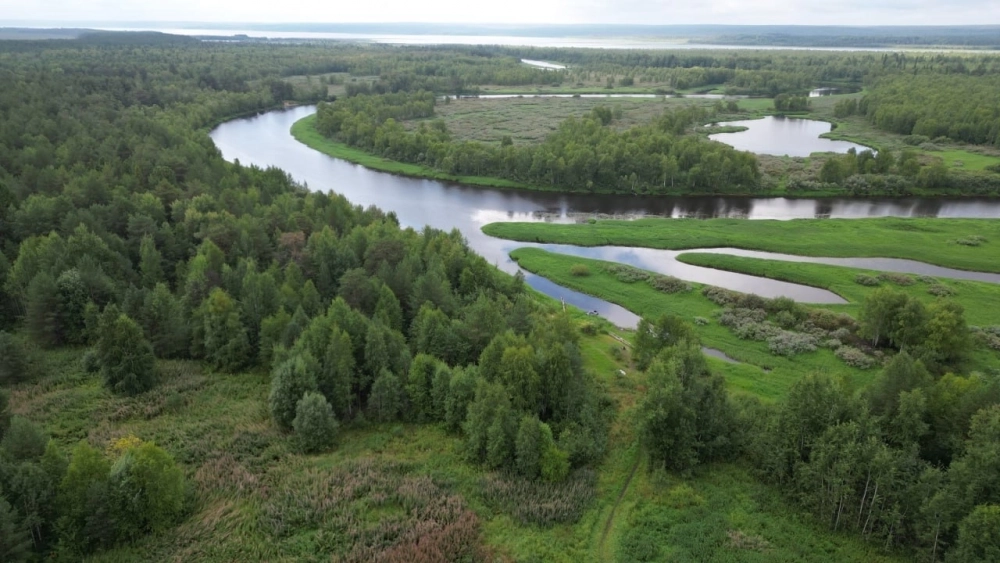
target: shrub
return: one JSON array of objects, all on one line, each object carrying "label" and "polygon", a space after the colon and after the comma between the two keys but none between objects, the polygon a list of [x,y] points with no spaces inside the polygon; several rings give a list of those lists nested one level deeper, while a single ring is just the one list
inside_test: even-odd
[{"label": "shrub", "polygon": [[875,287],[880,285],[880,281],[878,277],[873,276],[866,274],[857,274],[854,281],[860,285],[871,287]]},{"label": "shrub", "polygon": [[839,349],[843,346],[842,342],[838,339],[832,338],[821,342],[821,346],[828,349],[835,350]]},{"label": "shrub", "polygon": [[922,275],[916,277],[916,280],[922,283],[933,284],[938,283],[936,279],[930,276]]},{"label": "shrub", "polygon": [[879,274],[878,279],[884,281],[890,282],[900,286],[910,286],[915,283],[913,278],[907,275],[896,273],[887,272]]},{"label": "shrub", "polygon": [[927,292],[933,296],[942,297],[946,297],[954,295],[956,292],[951,288],[942,284],[932,284],[927,288]]},{"label": "shrub", "polygon": [[41,428],[24,417],[15,416],[10,419],[9,426],[0,443],[0,447],[12,461],[32,461],[41,458],[45,451],[48,440]]},{"label": "shrub", "polygon": [[303,450],[308,453],[323,451],[329,449],[335,441],[338,424],[333,412],[332,407],[323,395],[315,392],[306,392],[298,402],[296,408],[296,415],[293,421],[293,427],[298,440]]},{"label": "shrub", "polygon": [[634,267],[622,264],[609,264],[604,266],[605,272],[614,275],[620,281],[626,283],[633,283],[639,281],[647,280],[651,274]]},{"label": "shrub", "polygon": [[965,246],[970,246],[977,247],[989,241],[985,237],[978,235],[971,235],[966,237],[961,238],[954,241],[957,244]]},{"label": "shrub", "polygon": [[781,329],[766,320],[767,314],[763,309],[747,309],[736,308],[732,309],[726,309],[721,313],[719,323],[727,327],[740,339],[763,341],[780,333]]},{"label": "shrub", "polygon": [[88,373],[95,373],[99,371],[101,366],[100,365],[99,357],[96,349],[92,348],[86,351],[81,358],[82,368]]},{"label": "shrub", "polygon": [[585,277],[590,275],[590,270],[586,265],[582,264],[575,264],[571,266],[570,271],[571,275],[578,277]]},{"label": "shrub", "polygon": [[842,341],[848,341],[852,336],[852,331],[846,328],[839,328],[830,332],[830,336],[835,339]]},{"label": "shrub", "polygon": [[185,498],[185,483],[183,473],[169,454],[151,442],[139,442],[126,448],[111,469],[109,480],[109,498],[115,520],[118,524],[119,538],[131,540],[150,532],[160,531],[174,524],[183,513]]},{"label": "shrub", "polygon": [[817,347],[817,341],[814,336],[782,330],[777,334],[767,339],[768,347],[772,354],[790,357],[802,353],[815,351]]},{"label": "shrub", "polygon": [[[856,331],[858,327],[857,321],[850,315],[843,313],[838,313],[824,309],[813,309],[808,312],[807,321],[818,328],[828,331],[835,331],[841,329],[846,329],[850,333]],[[845,339],[841,336],[834,336],[838,338]]]},{"label": "shrub", "polygon": [[867,369],[875,365],[875,359],[865,354],[859,349],[849,346],[841,346],[835,350],[835,356],[849,366],[860,369]]},{"label": "shrub", "polygon": [[782,310],[775,316],[775,320],[779,326],[785,329],[791,329],[797,324],[797,320],[794,314],[786,310]]},{"label": "shrub", "polygon": [[694,318],[694,323],[699,326],[706,326],[711,323],[710,322],[709,320],[703,317],[697,316],[695,317]]},{"label": "shrub", "polygon": [[584,334],[590,336],[595,336],[598,332],[598,326],[594,323],[589,322],[585,322],[580,325],[580,332]]},{"label": "shrub", "polygon": [[648,281],[652,287],[665,293],[671,294],[691,291],[692,288],[690,284],[677,278],[670,276],[653,274],[649,276]]}]

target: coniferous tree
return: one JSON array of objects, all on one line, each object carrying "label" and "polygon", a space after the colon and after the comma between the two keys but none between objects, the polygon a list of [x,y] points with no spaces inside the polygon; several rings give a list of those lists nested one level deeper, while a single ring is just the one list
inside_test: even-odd
[{"label": "coniferous tree", "polygon": [[34,341],[44,347],[55,347],[62,343],[60,331],[59,304],[59,293],[55,280],[47,273],[43,272],[33,277],[27,289],[27,296],[25,322],[29,333]]},{"label": "coniferous tree", "polygon": [[156,379],[155,360],[152,347],[145,338],[141,329],[137,323],[113,306],[108,306],[102,315],[100,322],[100,338],[97,344],[97,357],[105,386],[115,393],[134,395],[147,391],[153,387]]},{"label": "coniferous tree", "polygon": [[247,332],[240,319],[238,306],[226,292],[220,288],[214,288],[202,306],[204,327],[205,355],[216,369],[233,373],[248,365],[252,361],[252,357]]},{"label": "coniferous tree", "polygon": [[149,289],[164,281],[164,275],[162,265],[163,259],[151,235],[146,235],[141,239],[140,246],[140,257],[139,266],[141,282],[142,287]]}]

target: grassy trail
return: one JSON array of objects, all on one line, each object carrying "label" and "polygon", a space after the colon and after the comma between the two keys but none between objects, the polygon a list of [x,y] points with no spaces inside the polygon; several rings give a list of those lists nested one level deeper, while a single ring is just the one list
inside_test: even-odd
[{"label": "grassy trail", "polygon": [[641,454],[639,454],[619,494],[615,503],[611,509],[604,526],[598,548],[598,556],[601,561],[612,561],[613,559],[607,550],[607,539],[615,522],[616,512],[624,499],[641,464]]}]

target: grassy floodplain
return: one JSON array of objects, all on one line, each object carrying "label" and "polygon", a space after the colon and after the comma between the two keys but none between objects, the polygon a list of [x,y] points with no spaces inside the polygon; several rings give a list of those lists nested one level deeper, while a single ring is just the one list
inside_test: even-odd
[{"label": "grassy floodplain", "polygon": [[[615,245],[676,250],[729,247],[806,256],[841,257],[875,257],[909,259],[961,270],[992,272],[1000,272],[1000,221],[969,219],[876,218],[870,219],[793,220],[789,221],[728,219],[686,220],[642,219],[633,221],[621,220],[599,220],[593,223],[567,224],[529,223],[493,223],[482,228],[486,234],[509,240],[589,246]],[[986,240],[977,246],[962,244],[977,236]]]},{"label": "grassy floodplain", "polygon": [[965,316],[970,324],[979,326],[1000,325],[1000,284],[935,277],[933,282],[920,276],[899,273],[900,284],[889,279],[881,280],[877,286],[865,286],[856,281],[859,276],[877,277],[881,272],[870,270],[830,265],[781,261],[708,253],[685,253],[677,257],[679,261],[693,265],[734,272],[827,289],[851,302],[851,306],[843,307],[853,314],[868,295],[879,287],[891,287],[926,302],[930,302],[937,298],[930,291],[951,292],[949,296],[965,307]]},{"label": "grassy floodplain", "polygon": [[[29,414],[66,449],[87,436],[110,440],[133,433],[167,448],[184,467],[197,498],[190,514],[180,526],[129,545],[92,554],[90,561],[181,560],[308,560],[317,544],[339,540],[302,519],[300,511],[333,510],[373,530],[381,518],[405,519],[407,513],[395,501],[379,502],[363,495],[335,508],[318,505],[318,490],[328,491],[358,467],[389,483],[430,478],[445,494],[457,496],[480,517],[485,543],[497,561],[626,561],[658,559],[749,561],[771,560],[881,562],[903,561],[853,537],[832,533],[785,499],[777,488],[760,483],[748,470],[737,465],[718,465],[687,479],[648,471],[635,433],[634,410],[643,390],[626,354],[619,360],[609,352],[618,342],[606,334],[582,337],[581,348],[585,363],[606,386],[618,409],[605,459],[597,468],[596,496],[576,523],[542,527],[522,523],[488,504],[480,494],[487,472],[463,459],[461,438],[435,425],[391,424],[345,427],[334,452],[303,456],[271,422],[267,408],[268,376],[262,373],[217,374],[191,361],[160,361],[164,381],[156,390],[136,397],[114,396],[101,385],[100,376],[82,368],[83,348],[69,348],[44,354],[45,378],[12,387],[13,414]],[[763,539],[746,547],[732,537]],[[628,377],[616,376],[618,369],[628,370]],[[579,313],[578,321],[595,322]]]},{"label": "grassy floodplain", "polygon": [[[830,350],[820,349],[813,353],[788,358],[771,354],[766,343],[741,340],[728,329],[718,324],[713,315],[720,308],[700,293],[701,284],[692,284],[692,291],[667,295],[644,282],[624,283],[602,269],[607,262],[558,254],[534,248],[520,248],[510,254],[520,266],[566,287],[601,298],[652,318],[671,313],[693,323],[695,317],[709,318],[710,324],[696,327],[705,345],[722,351],[743,364],[717,364],[716,368],[725,375],[731,389],[774,400],[783,396],[794,382],[810,371],[821,371],[843,377],[861,386],[875,376],[875,370],[862,371],[848,366],[836,358]],[[586,276],[573,276],[570,270],[576,263],[588,266],[590,274]],[[845,310],[845,306],[830,306],[835,310]]]}]

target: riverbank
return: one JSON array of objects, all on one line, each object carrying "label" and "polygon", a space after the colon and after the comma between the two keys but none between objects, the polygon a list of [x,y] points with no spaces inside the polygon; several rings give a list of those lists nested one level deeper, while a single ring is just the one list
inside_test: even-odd
[{"label": "riverbank", "polygon": [[291,134],[298,141],[313,149],[332,157],[363,166],[375,170],[412,178],[428,179],[463,184],[471,186],[579,195],[609,195],[649,197],[783,197],[804,199],[813,198],[844,197],[845,193],[826,190],[802,191],[787,193],[783,189],[765,190],[749,192],[694,192],[682,190],[665,191],[653,194],[627,193],[604,190],[595,190],[584,192],[558,187],[532,185],[494,177],[451,175],[430,167],[387,159],[333,140],[322,135],[315,128],[315,114],[297,120],[291,127]]},{"label": "riverbank", "polygon": [[874,270],[822,264],[792,262],[709,253],[692,252],[679,255],[676,260],[687,264],[821,288],[831,291],[847,300],[853,305],[852,314],[856,312],[856,306],[864,302],[868,295],[880,287],[890,287],[928,304],[940,297],[949,297],[964,307],[966,318],[971,325],[982,326],[1000,325],[1000,284],[926,276],[879,272]]},{"label": "riverbank", "polygon": [[605,220],[573,224],[531,223],[491,223],[481,229],[488,235],[514,241],[595,246],[615,245],[675,250],[728,247],[805,256],[901,258],[962,270],[1000,273],[1000,221],[981,219],[886,218],[868,219],[833,219],[821,220],[799,219],[790,221],[725,219],[685,220],[641,219],[633,221]]},{"label": "riverbank", "polygon": [[[645,282],[626,283],[604,270],[611,262],[554,253],[535,248],[518,248],[509,255],[524,269],[547,278],[560,285],[619,305],[653,320],[664,314],[672,314],[694,324],[696,318],[711,319],[707,324],[697,324],[695,328],[705,345],[720,350],[742,364],[717,364],[714,368],[726,377],[727,384],[731,389],[769,399],[778,399],[805,373],[820,371],[864,385],[874,376],[875,371],[865,371],[850,367],[838,360],[830,350],[821,349],[814,352],[789,358],[772,354],[765,342],[742,340],[715,320],[715,313],[721,308],[701,294],[702,284],[691,283],[691,291],[667,294],[654,288]],[[842,312],[857,309],[848,305],[833,305],[822,307]],[[578,265],[585,266],[589,274],[584,276],[573,275],[572,268]]]},{"label": "riverbank", "polygon": [[329,139],[318,132],[315,128],[316,115],[312,114],[295,122],[291,129],[291,133],[296,140],[313,149],[333,157],[357,164],[371,169],[409,177],[460,183],[476,186],[519,189],[542,190],[541,188],[498,178],[486,177],[450,175],[429,167],[386,159]]}]

